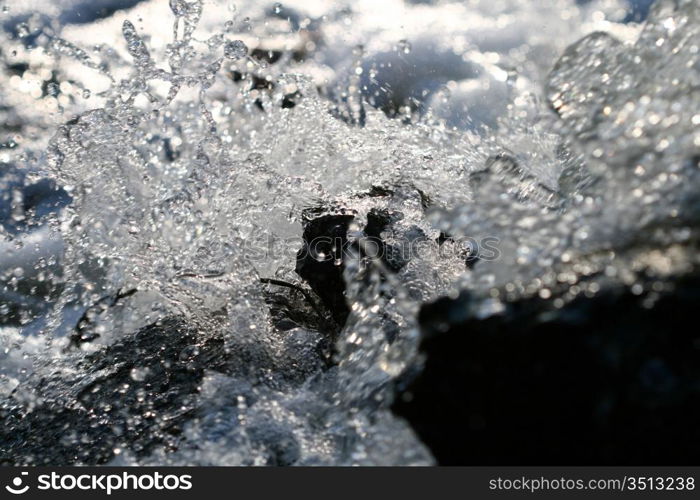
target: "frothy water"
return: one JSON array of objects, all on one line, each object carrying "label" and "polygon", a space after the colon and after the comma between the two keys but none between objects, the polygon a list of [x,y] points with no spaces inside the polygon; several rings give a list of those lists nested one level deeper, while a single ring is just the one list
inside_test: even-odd
[{"label": "frothy water", "polygon": [[[517,1],[316,3],[204,2],[200,0],[108,2],[113,14],[88,21],[74,21],[79,2],[35,2],[3,8],[0,173],[0,315],[2,412],[7,421],[2,454],[12,463],[206,464],[429,464],[434,460],[408,425],[389,411],[396,383],[419,369],[417,312],[425,302],[469,288],[482,317],[500,313],[505,302],[536,295],[559,306],[582,294],[593,296],[611,282],[663,290],[665,278],[691,268],[695,261],[700,143],[700,10],[694,0],[657,0],[645,24],[631,23],[627,2],[558,0],[543,8]],[[295,269],[305,229],[313,217],[347,216],[347,249],[337,264],[347,306],[345,322]],[[394,249],[411,242],[435,242],[401,260],[372,257],[363,238],[378,216],[382,213],[381,242]],[[26,425],[50,426],[59,444],[49,452]],[[476,264],[464,264],[465,252],[479,254]],[[24,445],[7,437],[21,434]]]}]

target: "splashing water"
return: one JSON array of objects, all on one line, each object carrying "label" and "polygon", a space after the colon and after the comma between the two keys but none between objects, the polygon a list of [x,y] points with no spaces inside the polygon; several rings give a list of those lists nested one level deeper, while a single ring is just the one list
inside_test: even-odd
[{"label": "splashing water", "polygon": [[[644,25],[626,23],[626,2],[560,0],[542,8],[517,2],[358,2],[349,7],[324,3],[205,5],[202,0],[134,1],[105,19],[57,26],[44,18],[71,11],[73,2],[4,11],[2,70],[0,176],[0,272],[1,404],[7,423],[0,447],[12,463],[215,464],[430,464],[433,459],[407,424],[389,411],[396,384],[419,368],[417,315],[423,303],[466,289],[473,290],[481,317],[500,312],[505,302],[534,295],[563,304],[581,293],[593,294],[615,279],[635,289],[650,272],[661,280],[693,265],[700,149],[700,11],[693,0],[658,0]],[[294,272],[309,224],[319,220],[340,220],[345,251],[336,264],[347,314],[341,322],[317,288]],[[409,254],[374,258],[368,246],[373,241],[393,250],[410,246]],[[37,424],[57,429],[56,445],[47,450]]]}]

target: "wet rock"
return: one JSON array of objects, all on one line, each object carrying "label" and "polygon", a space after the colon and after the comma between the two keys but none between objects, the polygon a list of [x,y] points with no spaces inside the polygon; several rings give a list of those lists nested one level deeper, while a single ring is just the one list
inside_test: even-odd
[{"label": "wet rock", "polygon": [[343,253],[348,241],[347,234],[350,225],[354,218],[353,213],[324,214],[320,216],[318,210],[307,210],[304,214],[304,230],[303,234],[304,246],[297,254],[296,273],[309,284],[331,314],[336,323],[340,325],[344,324],[349,314],[349,308],[344,298],[343,264]]},{"label": "wet rock", "polygon": [[287,94],[283,97],[281,107],[284,109],[290,109],[296,106],[299,101],[302,97],[301,93],[297,91],[293,92],[294,93]]},{"label": "wet rock", "polygon": [[[397,222],[403,218],[403,214],[382,209],[372,209],[367,215],[367,222],[364,231],[370,241],[374,242],[381,251],[381,260],[391,271],[398,272],[408,261],[410,257],[404,253],[400,247],[385,243],[382,237],[382,232],[389,228],[393,223]],[[424,236],[421,231],[420,236]]]},{"label": "wet rock", "polygon": [[696,423],[700,417],[700,334],[691,327],[700,293],[700,276],[696,274],[676,279],[674,292],[656,298],[651,307],[648,295],[639,296],[623,286],[613,287],[590,298],[580,297],[558,309],[551,302],[534,297],[509,304],[503,313],[479,320],[478,301],[465,291],[456,299],[444,298],[423,307],[419,320],[425,337],[420,348],[426,357],[425,370],[406,386],[402,386],[393,410],[408,421],[441,464],[583,464],[649,465],[657,463],[694,464],[700,457],[700,435]]},{"label": "wet rock", "polygon": [[[366,192],[356,194],[349,199],[338,201],[335,207],[316,207],[305,210],[302,215],[304,245],[297,254],[296,272],[311,288],[335,323],[335,334],[344,326],[350,312],[345,296],[346,284],[344,280],[344,273],[349,259],[358,259],[372,260],[381,267],[381,273],[398,274],[408,264],[419,243],[430,243],[429,238],[421,224],[431,202],[424,193],[412,186],[397,186],[393,188],[375,186]],[[460,254],[467,267],[472,267],[478,258],[466,246]],[[433,242],[439,246],[455,239],[442,232]],[[410,198],[410,205],[401,205]],[[402,206],[412,206],[406,209],[398,209]]]},{"label": "wet rock", "polygon": [[[384,272],[397,273],[410,261],[410,245],[418,241],[428,240],[426,234],[413,219],[407,220],[404,212],[396,208],[394,202],[412,196],[422,219],[423,212],[430,203],[423,193],[412,187],[400,186],[394,189],[376,186],[365,192],[356,194],[351,199],[340,201],[333,207],[317,207],[305,210],[302,215],[304,247],[297,254],[296,273],[310,285],[339,327],[344,325],[350,312],[345,296],[344,272],[348,259],[375,259],[380,262]],[[352,227],[352,238],[347,237]]]}]

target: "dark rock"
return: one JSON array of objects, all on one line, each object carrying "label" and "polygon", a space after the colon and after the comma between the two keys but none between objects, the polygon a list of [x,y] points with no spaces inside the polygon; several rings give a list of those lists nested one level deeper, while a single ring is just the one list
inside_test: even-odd
[{"label": "dark rock", "polygon": [[[363,222],[351,202],[345,201],[342,206],[309,208],[302,213],[304,247],[297,254],[296,272],[314,291],[337,325],[336,331],[340,330],[347,320],[350,311],[346,302],[344,274],[347,260],[355,258],[376,258],[381,263],[382,273],[398,273],[410,260],[411,250],[416,242],[427,241],[427,236],[417,224],[397,224],[404,221],[404,213],[394,208],[394,202],[408,196],[419,198],[422,209],[426,210],[431,204],[430,199],[421,191],[412,186],[398,186],[393,189],[381,186],[374,186],[367,191],[354,195],[357,200],[368,201],[375,206],[368,211]],[[364,229],[355,235],[351,242],[348,238],[348,230],[353,222]],[[476,255],[465,248],[464,257],[467,266],[471,267],[476,260]],[[444,233],[436,240],[437,245],[453,239]],[[388,243],[385,232],[391,233],[393,243]]]},{"label": "dark rock", "polygon": [[308,283],[319,297],[338,325],[343,325],[347,319],[350,311],[344,296],[345,284],[343,278],[343,253],[348,241],[347,234],[350,224],[354,219],[354,214],[350,213],[326,214],[313,217],[320,211],[308,210],[304,212],[304,230],[303,234],[304,246],[297,254],[296,273]]},{"label": "dark rock", "polygon": [[402,219],[404,215],[399,212],[390,212],[386,210],[378,209],[372,209],[367,216],[367,222],[364,231],[370,241],[375,243],[380,252],[382,262],[393,272],[397,272],[406,265],[409,259],[409,255],[400,248],[385,243],[381,237],[381,233],[392,224]]},{"label": "dark rock", "polygon": [[466,292],[456,299],[445,298],[423,307],[419,320],[425,337],[420,348],[427,359],[423,372],[401,389],[393,411],[407,419],[441,464],[518,465],[537,464],[616,465],[691,464],[700,460],[700,333],[692,325],[700,296],[700,275],[677,279],[674,292],[661,296],[650,309],[647,297],[637,296],[622,286],[599,293],[592,298],[581,297],[556,310],[551,301],[529,299],[510,304],[503,314],[479,320],[473,312],[474,299]]},{"label": "dark rock", "polygon": [[302,97],[301,93],[297,91],[289,94],[286,94],[283,98],[281,106],[284,109],[290,109],[296,106],[298,102]]}]

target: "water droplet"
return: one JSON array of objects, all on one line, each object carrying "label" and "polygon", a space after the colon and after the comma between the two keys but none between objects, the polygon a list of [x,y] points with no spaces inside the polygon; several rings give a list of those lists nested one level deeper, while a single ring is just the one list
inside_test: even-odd
[{"label": "water droplet", "polygon": [[229,59],[235,60],[240,59],[246,56],[248,51],[248,48],[244,42],[240,40],[235,40],[226,42],[224,46],[224,56]]},{"label": "water droplet", "polygon": [[89,99],[91,96],[91,91],[88,89],[84,89],[82,93],[82,97],[85,99]]},{"label": "water droplet", "polygon": [[280,14],[282,11],[283,7],[281,3],[275,3],[273,6],[273,12],[276,14]]}]

